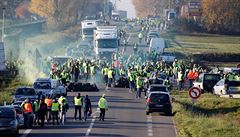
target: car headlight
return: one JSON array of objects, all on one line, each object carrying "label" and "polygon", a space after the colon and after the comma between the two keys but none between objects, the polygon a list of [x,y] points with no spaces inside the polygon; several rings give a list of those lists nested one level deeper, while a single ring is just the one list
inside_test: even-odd
[{"label": "car headlight", "polygon": [[17,120],[12,120],[10,123],[11,126],[16,126],[18,124]]}]

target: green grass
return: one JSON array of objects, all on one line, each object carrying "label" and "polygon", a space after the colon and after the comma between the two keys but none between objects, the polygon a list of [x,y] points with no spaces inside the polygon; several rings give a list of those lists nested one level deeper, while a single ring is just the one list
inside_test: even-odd
[{"label": "green grass", "polygon": [[164,36],[164,37],[168,39],[169,47],[169,51],[181,52],[182,53],[187,54],[202,53],[200,54],[215,53],[221,53],[219,54],[226,53],[240,53],[240,36],[227,36],[221,35],[201,34],[190,34],[188,35],[172,34],[171,33]]},{"label": "green grass", "polygon": [[174,93],[173,97],[175,98],[175,102],[173,103],[174,107],[174,114],[175,112],[174,119],[176,124],[179,137],[231,137],[235,137],[239,136],[240,132],[240,99],[234,99],[220,98],[211,94],[206,94],[202,95],[198,101],[194,105],[189,97],[188,99],[187,92],[182,92],[180,93]]},{"label": "green grass", "polygon": [[27,82],[20,80],[22,81],[18,80],[15,80],[13,81],[8,85],[4,87],[1,87],[0,92],[0,105],[3,105],[4,101],[8,102],[7,103],[7,104],[11,104],[12,102],[12,93],[14,93],[17,87],[24,86],[30,86],[30,84],[26,83]]}]

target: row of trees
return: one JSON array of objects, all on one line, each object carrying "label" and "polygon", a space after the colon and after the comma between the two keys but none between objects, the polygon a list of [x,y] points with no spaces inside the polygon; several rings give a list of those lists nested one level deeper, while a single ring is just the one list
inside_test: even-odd
[{"label": "row of trees", "polygon": [[[220,33],[239,34],[240,32],[240,0],[199,0],[201,3],[201,7],[202,15],[200,24],[202,24],[204,30],[208,32]],[[160,15],[163,13],[163,9],[170,8],[168,7],[174,8],[178,11],[181,7],[182,4],[192,1],[197,1],[195,0],[143,0],[133,0],[137,14],[140,17],[145,17],[149,15]]]},{"label": "row of trees", "polygon": [[93,9],[92,11],[96,12],[102,10],[103,6],[99,6],[99,5],[103,5],[103,1],[91,0],[31,0],[29,7],[29,9],[31,12],[43,17],[47,18],[48,27],[50,28],[61,29],[67,26],[73,25],[77,23],[78,19],[88,14],[93,13],[88,9]]}]

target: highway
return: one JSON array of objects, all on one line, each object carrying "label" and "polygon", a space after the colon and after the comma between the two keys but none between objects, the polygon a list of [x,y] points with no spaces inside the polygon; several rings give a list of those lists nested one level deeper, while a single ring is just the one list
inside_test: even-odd
[{"label": "highway", "polygon": [[[164,114],[154,113],[147,116],[145,110],[146,99],[144,98],[143,93],[141,99],[135,99],[135,93],[129,93],[128,89],[120,88],[110,88],[110,90],[105,90],[105,86],[101,84],[98,84],[99,92],[81,92],[81,96],[89,95],[93,106],[93,113],[91,117],[86,121],[74,121],[74,107],[72,101],[73,97],[77,95],[77,92],[72,92],[68,93],[68,101],[70,105],[70,109],[67,114],[67,122],[63,125],[58,125],[46,124],[46,126],[42,128],[38,127],[34,127],[33,129],[24,129],[20,131],[20,137],[77,137],[81,136],[90,137],[176,137],[177,135],[172,116],[165,116]],[[128,45],[125,54],[129,55],[133,54],[133,45],[138,42],[138,37],[139,28],[135,26],[132,30],[127,32],[127,37]],[[109,104],[109,109],[106,113],[105,121],[99,121],[99,112],[97,108],[97,104],[102,94],[106,94],[106,98]],[[138,49],[141,50],[147,50],[146,42],[143,42]],[[120,51],[121,51],[123,47],[120,47]]]},{"label": "highway", "polygon": [[[67,114],[67,122],[63,125],[58,125],[46,124],[46,126],[42,128],[38,127],[34,127],[33,129],[21,130],[21,137],[76,137],[80,136],[91,137],[177,137],[176,132],[173,120],[171,116],[165,116],[164,114],[154,113],[148,116],[145,113],[145,104],[146,100],[144,98],[136,99],[134,93],[129,93],[128,89],[120,88],[112,88],[109,90],[105,90],[105,88],[102,84],[97,86],[101,88],[99,92],[81,92],[81,96],[88,94],[92,103],[93,107],[93,113],[91,117],[86,121],[76,121],[73,119],[74,111],[72,101],[74,96],[77,95],[77,92],[72,92],[68,93],[68,101],[70,105],[70,109]],[[105,121],[99,121],[98,117],[99,113],[97,109],[97,103],[102,94],[106,94],[106,98],[109,104],[109,109],[106,113],[106,117]]]}]

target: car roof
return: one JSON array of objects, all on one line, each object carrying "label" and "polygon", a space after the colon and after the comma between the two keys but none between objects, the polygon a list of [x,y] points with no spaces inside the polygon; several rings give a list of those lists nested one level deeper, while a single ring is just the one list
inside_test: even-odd
[{"label": "car roof", "polygon": [[169,92],[156,91],[152,91],[154,92],[150,92],[149,95],[150,96],[152,94],[164,94],[170,96],[169,93]]},{"label": "car roof", "polygon": [[161,87],[167,87],[165,85],[159,84],[152,84],[149,86]]}]

